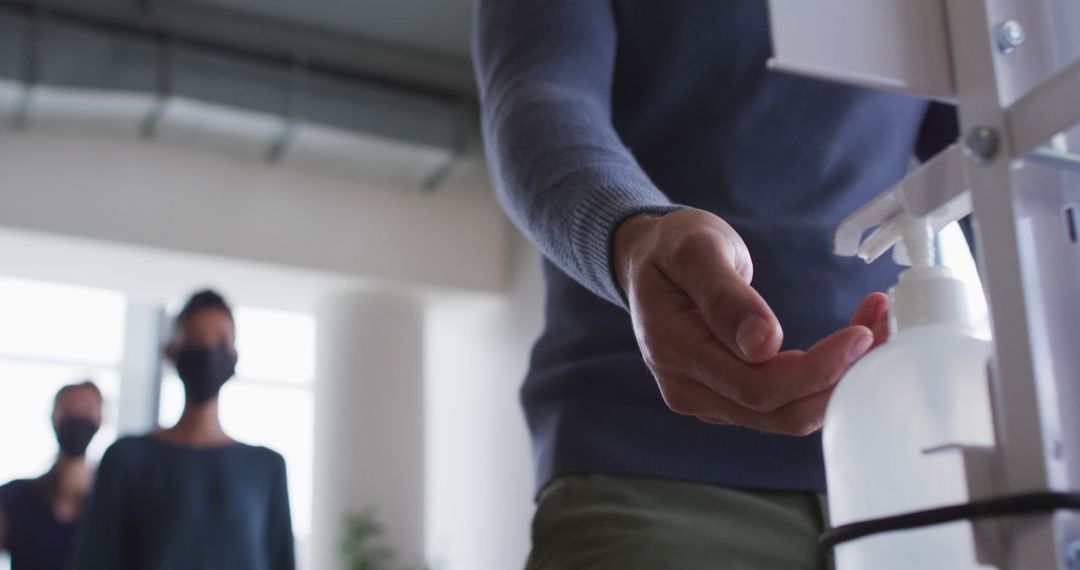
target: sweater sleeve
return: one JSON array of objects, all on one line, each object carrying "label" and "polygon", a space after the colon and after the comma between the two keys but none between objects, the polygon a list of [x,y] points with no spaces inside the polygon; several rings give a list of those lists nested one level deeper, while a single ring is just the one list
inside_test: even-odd
[{"label": "sweater sleeve", "polygon": [[618,224],[631,215],[647,212],[664,213],[679,209],[652,183],[621,140],[611,120],[611,94],[617,33],[611,0],[477,0],[473,53],[480,94],[486,151],[497,196],[513,221],[556,265],[595,294],[625,307],[611,271],[611,237]]}]

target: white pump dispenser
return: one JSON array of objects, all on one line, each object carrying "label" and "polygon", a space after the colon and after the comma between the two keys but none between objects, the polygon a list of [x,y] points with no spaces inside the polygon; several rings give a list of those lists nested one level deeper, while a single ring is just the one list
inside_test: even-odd
[{"label": "white pump dispenser", "polygon": [[950,269],[934,264],[935,254],[934,237],[931,226],[924,220],[906,217],[900,222],[903,241],[912,266],[900,275],[898,284],[890,290],[890,333],[915,326],[933,324],[947,324],[968,329],[973,327],[965,286],[962,281],[954,277]]},{"label": "white pump dispenser", "polygon": [[[825,419],[824,444],[831,524],[837,526],[970,501],[962,456],[957,450],[934,450],[947,445],[992,446],[993,434],[986,367],[992,352],[991,344],[974,336],[964,284],[946,268],[934,265],[934,234],[927,220],[905,216],[891,229],[900,232],[912,267],[901,274],[898,283],[890,291],[890,340],[854,364],[833,393]],[[945,569],[962,570],[985,568],[976,562],[971,523],[962,521],[937,526],[868,536],[836,546],[837,570]]]}]

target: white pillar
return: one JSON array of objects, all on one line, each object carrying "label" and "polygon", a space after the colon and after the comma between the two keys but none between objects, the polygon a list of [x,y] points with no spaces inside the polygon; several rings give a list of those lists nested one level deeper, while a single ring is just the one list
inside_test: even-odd
[{"label": "white pillar", "polygon": [[426,378],[427,424],[426,441],[428,558],[442,570],[502,570],[523,567],[530,548],[530,529],[533,510],[533,468],[529,436],[517,396],[528,365],[530,349],[541,327],[543,291],[538,253],[519,238],[506,296],[452,295],[432,297],[427,308],[427,373]]},{"label": "white pillar", "polygon": [[397,567],[413,567],[421,564],[424,544],[423,417],[423,306],[418,299],[394,293],[364,291],[330,295],[321,301],[316,314],[317,324],[315,403],[314,487],[311,553],[312,569],[333,570],[343,567],[338,551],[345,514],[374,505],[386,532],[383,541],[397,552]]},{"label": "white pillar", "polygon": [[164,309],[162,303],[133,299],[128,300],[126,311],[123,358],[120,370],[120,396],[118,414],[118,435],[147,433],[157,426],[160,387]]}]

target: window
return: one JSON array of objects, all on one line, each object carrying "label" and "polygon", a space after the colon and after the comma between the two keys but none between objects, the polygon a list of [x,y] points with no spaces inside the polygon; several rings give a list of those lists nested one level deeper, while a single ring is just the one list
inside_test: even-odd
[{"label": "window", "polygon": [[[313,395],[315,332],[315,319],[307,314],[237,306],[234,310],[239,358],[236,376],[225,385],[219,398],[223,427],[231,436],[246,443],[266,446],[282,454],[286,460],[292,514],[299,564],[303,565],[311,523],[313,440]],[[172,426],[180,416],[184,399],[182,386],[174,370],[168,369],[162,384],[159,420],[163,426]]]},{"label": "window", "polygon": [[[48,469],[55,457],[57,449],[50,418],[53,396],[62,385],[86,379],[92,379],[102,391],[105,399],[103,425],[88,451],[88,457],[95,462],[116,436],[119,384],[119,368],[123,353],[126,304],[123,294],[113,291],[4,278],[0,278],[0,435],[0,484],[12,479],[38,476]],[[5,556],[0,554],[0,569],[7,569],[9,564]]]}]

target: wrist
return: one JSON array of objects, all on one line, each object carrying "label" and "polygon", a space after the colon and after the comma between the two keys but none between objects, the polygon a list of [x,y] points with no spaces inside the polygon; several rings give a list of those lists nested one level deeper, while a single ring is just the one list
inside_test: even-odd
[{"label": "wrist", "polygon": [[615,229],[612,239],[612,266],[613,276],[624,298],[628,297],[630,278],[635,265],[633,252],[639,249],[651,236],[662,215],[650,213],[639,213],[624,219]]}]

